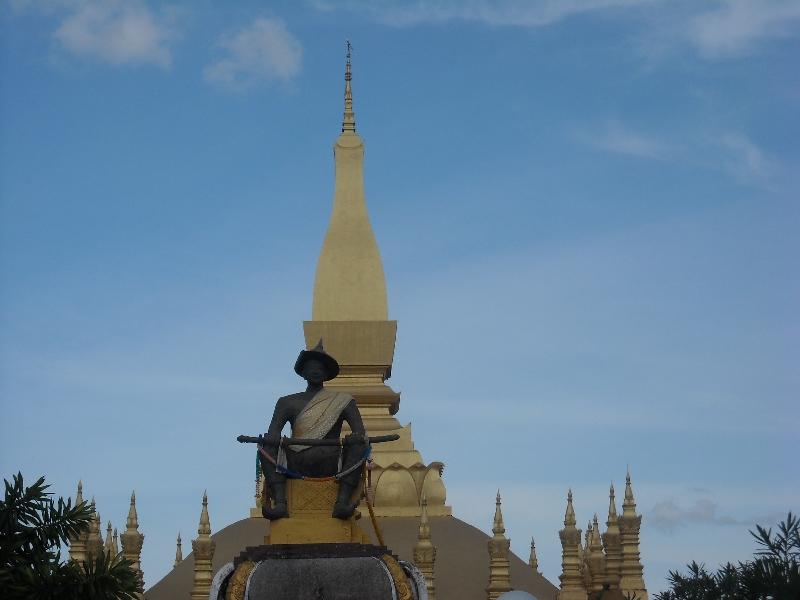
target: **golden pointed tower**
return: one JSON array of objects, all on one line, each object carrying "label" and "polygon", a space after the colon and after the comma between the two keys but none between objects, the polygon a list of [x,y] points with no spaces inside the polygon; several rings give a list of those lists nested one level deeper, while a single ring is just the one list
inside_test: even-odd
[{"label": "golden pointed tower", "polygon": [[591,538],[592,536],[592,523],[591,521],[587,524],[587,528],[585,534],[585,543],[584,545],[585,551],[582,555],[581,560],[581,575],[584,589],[588,592],[591,592],[592,585],[591,578],[591,574],[589,566],[590,559],[592,558]]},{"label": "golden pointed tower", "polygon": [[[86,542],[90,533],[87,531],[75,536],[69,538],[69,559],[81,563],[86,557]],[[75,502],[74,506],[78,506],[84,503],[82,492],[82,482],[79,480]]]},{"label": "golden pointed tower", "polygon": [[622,558],[620,573],[620,589],[623,594],[635,595],[642,600],[647,600],[648,596],[643,577],[643,568],[640,560],[639,543],[639,536],[642,517],[636,514],[636,507],[631,486],[630,475],[627,472],[625,495],[623,503],[623,514],[618,519],[618,523],[621,534]]},{"label": "golden pointed tower", "polygon": [[85,553],[87,557],[91,555],[94,559],[98,558],[103,551],[103,540],[100,532],[101,526],[100,515],[96,510],[96,506],[94,498],[91,499],[90,510],[92,516],[89,523],[89,531],[85,546]]},{"label": "golden pointed tower", "polygon": [[576,522],[571,489],[568,494],[567,506],[564,523],[565,527],[558,532],[562,546],[562,573],[559,577],[561,584],[561,588],[557,595],[557,600],[587,600],[587,594],[582,585],[580,548],[581,544],[581,530],[575,527]]},{"label": "golden pointed tower", "polygon": [[126,522],[126,529],[120,536],[123,557],[132,562],[132,568],[137,574],[141,588],[144,589],[143,573],[141,569],[140,559],[144,538],[145,536],[138,531],[139,526],[135,500],[135,490],[131,496],[129,512]]},{"label": "golden pointed tower", "polygon": [[614,488],[612,483],[610,489],[610,498],[607,524],[607,529],[602,537],[606,558],[606,578],[611,590],[615,590],[619,589],[620,579],[620,571],[622,560],[622,552],[621,539],[616,510]]},{"label": "golden pointed tower", "polygon": [[591,549],[591,558],[586,560],[591,578],[589,591],[596,595],[602,591],[605,580],[605,565],[606,561],[602,545],[597,515],[595,514],[593,520],[590,539],[588,545]]},{"label": "golden pointed tower", "polygon": [[173,567],[177,567],[181,563],[183,559],[182,554],[182,548],[181,543],[182,545],[181,537],[179,532],[177,539],[177,543],[176,554],[174,563]]},{"label": "golden pointed tower", "polygon": [[211,530],[207,504],[207,495],[204,490],[201,514],[198,531],[198,538],[192,541],[193,553],[195,564],[194,585],[190,595],[191,600],[208,600],[212,581],[212,563],[216,542],[210,538]]},{"label": "golden pointed tower", "polygon": [[511,541],[504,536],[505,530],[502,518],[500,490],[498,490],[496,498],[496,508],[492,530],[494,535],[488,541],[488,549],[490,557],[490,581],[486,591],[488,600],[494,600],[504,593],[513,590],[510,584],[509,562],[508,557]]},{"label": "golden pointed tower", "polygon": [[414,563],[424,575],[428,592],[428,600],[435,600],[434,567],[436,555],[436,547],[432,544],[427,511],[427,500],[423,494],[421,517],[417,544],[413,550]]},{"label": "golden pointed tower", "polygon": [[[373,472],[374,508],[377,516],[421,516],[421,496],[426,495],[429,516],[451,515],[452,511],[445,505],[446,493],[441,477],[442,463],[425,464],[412,442],[410,424],[404,427],[393,416],[399,409],[400,395],[384,383],[391,375],[396,336],[397,322],[389,319],[385,278],[380,253],[368,216],[363,181],[364,144],[356,132],[351,81],[350,46],[348,41],[342,132],[334,143],[335,183],[333,210],[318,262],[315,278],[311,321],[303,322],[306,348],[313,348],[322,338],[325,350],[340,363],[340,374],[327,384],[326,388],[351,394],[357,401],[368,435],[399,434],[400,440],[375,446],[371,454],[376,468]],[[260,517],[260,507],[251,510],[251,515]]]},{"label": "golden pointed tower", "polygon": [[537,571],[538,571],[538,562],[536,554],[535,547],[534,537],[532,535],[531,542],[531,547],[528,565]]},{"label": "golden pointed tower", "polygon": [[111,557],[114,557],[119,553],[114,551],[114,546],[113,529],[110,521],[108,521],[107,529],[107,533],[103,549],[105,554]]}]

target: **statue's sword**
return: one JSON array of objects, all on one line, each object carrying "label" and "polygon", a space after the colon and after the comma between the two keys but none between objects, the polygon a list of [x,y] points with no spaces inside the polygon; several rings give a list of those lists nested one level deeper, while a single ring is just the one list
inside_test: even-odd
[{"label": "statue's sword", "polygon": [[[280,443],[283,446],[295,445],[318,446],[333,446],[348,445],[346,439],[327,439],[329,438],[317,439],[287,438],[282,437]],[[401,437],[397,434],[365,437],[365,440],[370,444],[395,441]],[[254,437],[241,435],[236,438],[241,443],[255,443],[263,445],[265,438],[261,436]]]}]

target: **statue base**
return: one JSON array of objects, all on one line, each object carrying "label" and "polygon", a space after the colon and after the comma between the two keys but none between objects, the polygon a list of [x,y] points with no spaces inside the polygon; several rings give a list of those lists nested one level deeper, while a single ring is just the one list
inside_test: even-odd
[{"label": "statue base", "polygon": [[[320,544],[343,543],[370,544],[370,539],[357,524],[355,515],[347,520],[336,519],[331,516],[338,494],[338,485],[335,481],[315,482],[293,479],[287,481],[286,496],[289,517],[272,521],[270,527],[270,535],[265,537],[264,543],[268,545],[283,544]],[[361,496],[361,485],[354,492],[350,502],[358,503]]]}]

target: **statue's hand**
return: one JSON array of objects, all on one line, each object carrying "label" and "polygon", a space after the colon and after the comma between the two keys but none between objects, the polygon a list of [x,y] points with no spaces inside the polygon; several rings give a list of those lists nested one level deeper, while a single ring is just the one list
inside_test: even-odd
[{"label": "statue's hand", "polygon": [[345,436],[344,441],[345,445],[352,446],[360,445],[364,443],[364,438],[361,434],[357,433],[351,433]]}]

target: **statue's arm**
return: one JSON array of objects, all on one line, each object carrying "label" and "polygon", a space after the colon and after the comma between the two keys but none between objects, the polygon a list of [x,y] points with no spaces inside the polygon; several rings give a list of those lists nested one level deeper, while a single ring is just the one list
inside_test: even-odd
[{"label": "statue's arm", "polygon": [[266,437],[269,444],[276,445],[280,439],[284,425],[289,421],[289,407],[285,397],[281,397],[276,404],[273,415]]},{"label": "statue's arm", "polygon": [[344,418],[343,420],[347,422],[352,432],[360,434],[363,436],[367,434],[364,427],[362,419],[355,400],[352,399],[342,413]]}]

